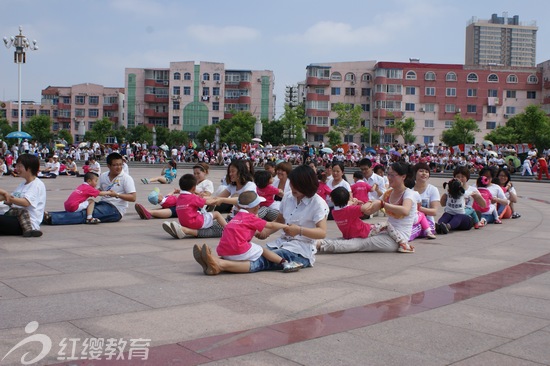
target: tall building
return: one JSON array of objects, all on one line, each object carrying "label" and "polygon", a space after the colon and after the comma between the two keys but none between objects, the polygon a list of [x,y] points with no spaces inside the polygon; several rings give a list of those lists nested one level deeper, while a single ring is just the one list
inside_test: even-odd
[{"label": "tall building", "polygon": [[125,69],[127,125],[131,127],[141,124],[148,124],[186,131],[193,137],[203,126],[217,123],[221,120],[231,118],[233,111],[248,111],[256,118],[273,120],[275,113],[274,107],[275,103],[273,92],[274,80],[273,72],[268,70],[240,70],[226,69],[224,63],[187,61],[185,62],[171,62],[169,68],[129,68]]},{"label": "tall building", "polygon": [[[395,130],[391,126],[396,118],[414,118],[416,125],[414,132],[416,143],[439,143],[443,131],[452,127],[456,113],[466,119],[473,118],[481,129],[476,134],[476,142],[481,142],[486,134],[498,126],[503,126],[510,117],[521,112],[530,104],[540,104],[545,100],[547,91],[543,87],[543,69],[534,67],[525,68],[496,66],[469,66],[457,64],[443,64],[421,63],[415,58],[408,63],[396,62],[377,62],[373,61],[314,64],[307,66],[306,121],[307,141],[324,141],[324,136],[337,122],[337,115],[331,108],[336,102],[362,106],[365,127],[371,126],[373,131],[380,133],[381,141],[372,141],[373,145],[395,141]],[[344,136],[344,141],[368,144],[367,138],[359,134]]]},{"label": "tall building", "polygon": [[500,17],[493,13],[490,20],[480,20],[474,17],[470,21],[466,28],[466,38],[465,65],[496,65],[526,67],[535,67],[536,63],[536,36],[538,28],[535,21],[525,24],[520,23],[519,16],[508,17],[506,12]]}]

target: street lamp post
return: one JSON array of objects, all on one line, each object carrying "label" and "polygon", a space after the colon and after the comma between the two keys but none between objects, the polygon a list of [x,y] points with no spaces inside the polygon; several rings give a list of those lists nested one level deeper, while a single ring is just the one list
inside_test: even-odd
[{"label": "street lamp post", "polygon": [[22,124],[21,87],[21,64],[24,64],[26,61],[26,55],[25,51],[28,49],[33,50],[38,50],[37,41],[33,39],[32,44],[22,33],[22,28],[20,25],[19,30],[19,35],[13,36],[9,39],[6,37],[3,38],[5,46],[9,49],[12,45],[15,49],[14,54],[14,61],[18,66],[18,131],[21,131]]}]

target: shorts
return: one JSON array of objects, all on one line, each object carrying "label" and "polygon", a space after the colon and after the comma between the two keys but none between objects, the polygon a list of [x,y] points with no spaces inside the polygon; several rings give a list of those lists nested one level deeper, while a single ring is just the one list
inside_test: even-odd
[{"label": "shorts", "polygon": [[202,215],[204,219],[203,225],[202,225],[201,229],[205,229],[210,228],[213,224],[214,220],[213,219],[213,214],[210,212],[204,212],[206,213],[202,213]]},{"label": "shorts", "polygon": [[251,246],[248,251],[242,254],[231,255],[227,255],[221,256],[223,259],[237,261],[251,261],[251,262],[255,261],[261,257],[263,253],[263,249],[260,245],[253,243],[249,243],[251,244]]}]

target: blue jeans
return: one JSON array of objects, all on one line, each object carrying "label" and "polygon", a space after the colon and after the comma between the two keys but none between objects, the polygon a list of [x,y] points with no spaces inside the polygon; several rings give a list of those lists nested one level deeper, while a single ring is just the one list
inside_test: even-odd
[{"label": "blue jeans", "polygon": [[[270,270],[283,270],[283,265],[279,264],[268,261],[265,257],[261,256],[256,261],[250,262],[250,273],[254,272]],[[272,251],[290,262],[294,261],[303,264],[305,268],[310,266],[310,261],[302,256],[284,249],[276,249]]]},{"label": "blue jeans", "polygon": [[[67,211],[50,212],[51,221],[51,225],[61,225],[84,224],[86,221],[86,211],[84,210],[78,212],[65,212]],[[101,201],[96,203],[94,209],[92,217],[99,219],[102,222],[117,222],[121,220],[122,216],[116,207],[107,202]]]}]

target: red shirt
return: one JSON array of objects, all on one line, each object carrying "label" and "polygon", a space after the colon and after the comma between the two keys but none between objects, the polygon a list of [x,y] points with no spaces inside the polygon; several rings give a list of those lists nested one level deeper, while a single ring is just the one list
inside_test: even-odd
[{"label": "red shirt", "polygon": [[371,225],[362,221],[361,218],[363,215],[360,205],[349,205],[340,209],[334,209],[332,212],[333,217],[338,227],[343,235],[344,239],[361,238],[367,238],[371,229]]},{"label": "red shirt", "polygon": [[173,195],[166,195],[165,198],[164,202],[160,204],[162,208],[169,208],[177,205],[177,196]]},{"label": "red shirt", "polygon": [[353,197],[365,203],[369,201],[369,198],[368,193],[372,190],[372,186],[367,183],[368,182],[362,181],[358,181],[358,182],[352,185],[351,186]]},{"label": "red shirt", "polygon": [[80,204],[86,200],[91,197],[97,197],[99,194],[99,190],[91,186],[87,183],[83,183],[76,188],[70,195],[64,203],[64,207],[67,212],[75,212]]},{"label": "red shirt", "polygon": [[279,189],[278,188],[273,186],[273,185],[268,184],[265,188],[262,188],[256,187],[256,191],[258,195],[266,199],[266,201],[260,203],[261,208],[262,207],[269,207],[274,201],[274,196],[278,194],[279,193]]},{"label": "red shirt", "polygon": [[182,192],[177,198],[176,211],[180,224],[185,227],[192,229],[201,229],[204,223],[204,218],[199,210],[206,204],[206,200],[194,194]]},{"label": "red shirt", "polygon": [[219,256],[227,256],[244,254],[250,249],[251,245],[250,241],[251,241],[256,231],[262,231],[268,222],[244,210],[240,210],[224,228],[221,238],[216,250]]},{"label": "red shirt", "polygon": [[538,162],[541,168],[543,169],[548,168],[548,165],[546,159],[545,159],[541,157],[541,158],[538,159]]},{"label": "red shirt", "polygon": [[321,197],[326,201],[327,200],[327,196],[329,196],[331,192],[331,190],[330,188],[326,183],[319,181],[319,185],[318,187],[317,194]]}]

